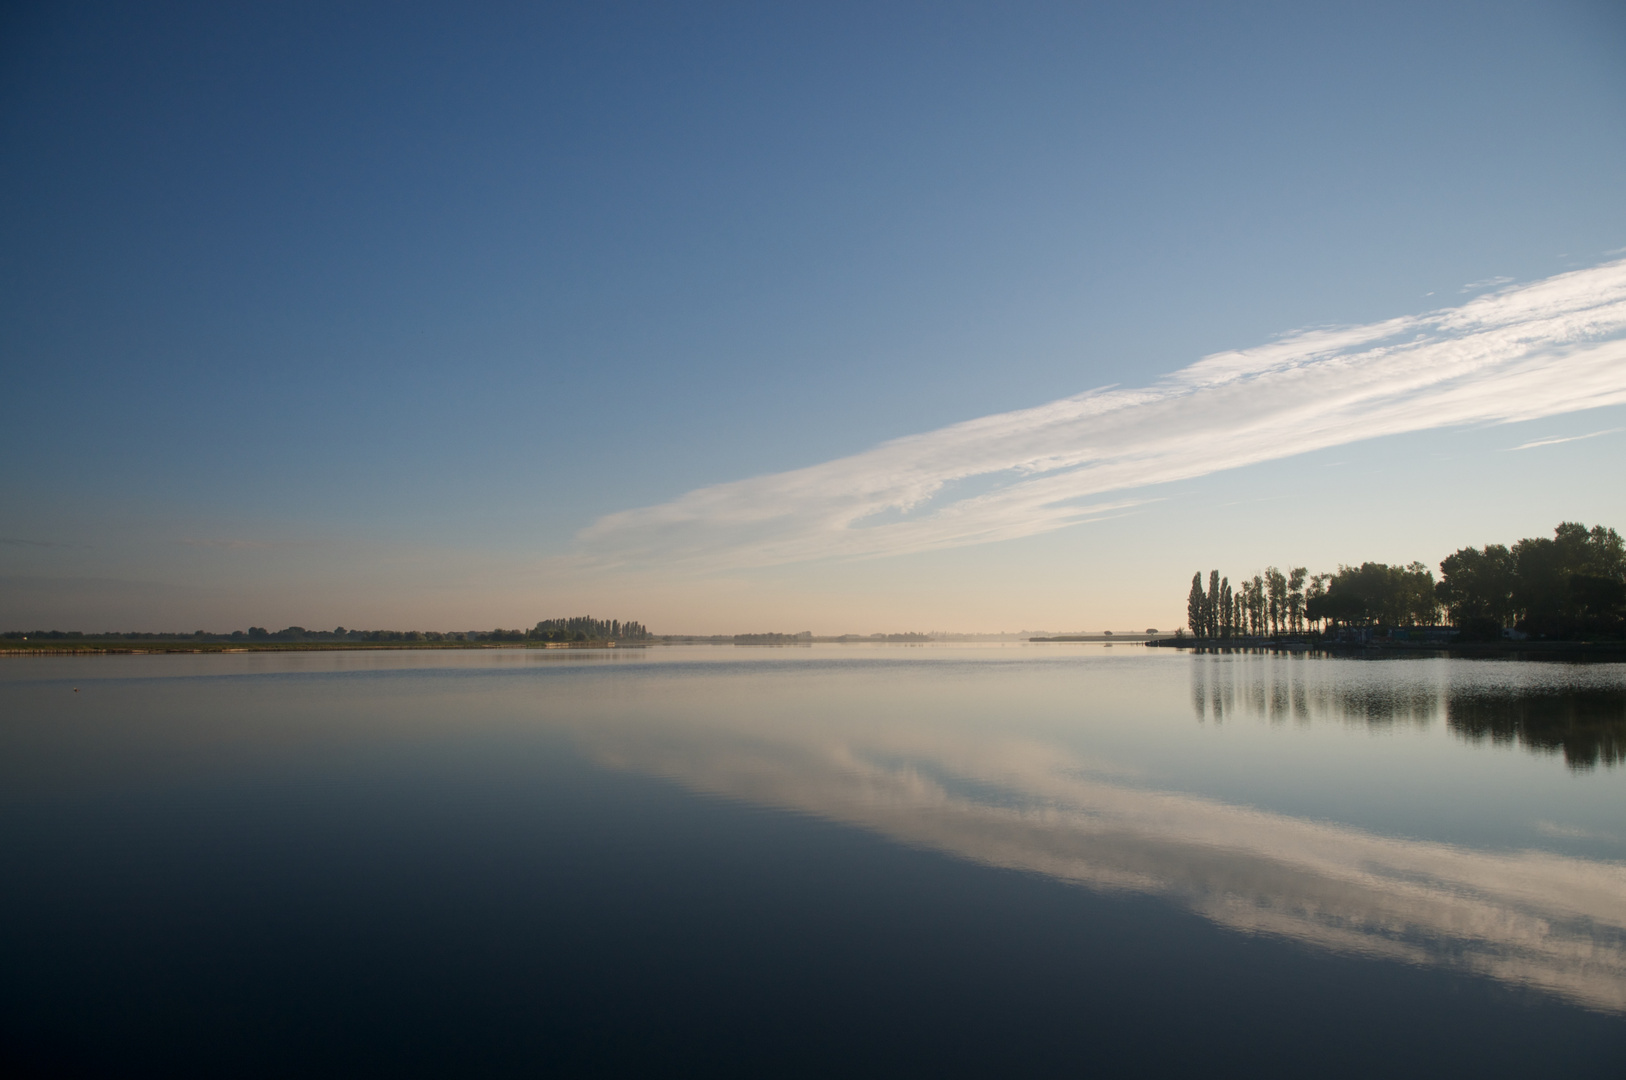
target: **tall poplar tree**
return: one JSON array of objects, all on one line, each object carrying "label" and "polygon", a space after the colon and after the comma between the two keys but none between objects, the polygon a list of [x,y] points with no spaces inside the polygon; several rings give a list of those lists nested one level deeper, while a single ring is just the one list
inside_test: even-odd
[{"label": "tall poplar tree", "polygon": [[1188,623],[1194,637],[1203,637],[1204,617],[1203,613],[1205,602],[1200,571],[1194,573],[1190,590],[1188,594]]},{"label": "tall poplar tree", "polygon": [[1290,569],[1288,580],[1288,591],[1287,598],[1290,629],[1294,632],[1301,632],[1304,628],[1305,583],[1307,574],[1307,568],[1299,567]]},{"label": "tall poplar tree", "polygon": [[1286,608],[1287,582],[1285,577],[1276,567],[1268,567],[1266,571],[1268,591],[1269,632],[1273,635],[1280,633]]},{"label": "tall poplar tree", "polygon": [[1217,570],[1210,570],[1207,599],[1205,609],[1208,633],[1208,637],[1218,637],[1219,576]]}]

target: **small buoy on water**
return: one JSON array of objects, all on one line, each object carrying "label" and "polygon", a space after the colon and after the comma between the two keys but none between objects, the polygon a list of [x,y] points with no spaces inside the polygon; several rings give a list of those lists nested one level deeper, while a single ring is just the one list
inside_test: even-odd
[{"label": "small buoy on water", "polygon": [[79,692],[79,688],[76,687],[72,689],[75,693]]}]

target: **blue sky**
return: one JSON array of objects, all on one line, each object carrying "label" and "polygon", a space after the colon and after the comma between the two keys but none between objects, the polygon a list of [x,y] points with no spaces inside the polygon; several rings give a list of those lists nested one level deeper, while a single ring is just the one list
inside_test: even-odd
[{"label": "blue sky", "polygon": [[[1421,395],[1406,424],[1372,398],[1373,437],[1321,445],[1320,426],[1284,426],[1281,446],[1220,462],[1223,436],[1176,453],[1154,416],[1133,429],[1179,459],[1215,457],[1203,475],[1137,472],[1092,498],[1107,509],[1053,530],[960,532],[941,547],[861,545],[797,492],[796,470],[817,469],[842,500],[878,482],[839,463],[877,452],[888,484],[919,473],[933,502],[879,506],[867,527],[987,493],[1034,466],[1007,453],[978,475],[941,465],[964,448],[945,434],[902,463],[878,447],[1109,387],[1147,392],[1214,354],[1261,349],[1312,326],[1372,327],[1525,289],[1567,273],[1605,274],[1626,241],[1626,15],[1614,4],[1363,5],[738,5],[21,5],[0,23],[0,374],[0,622],[12,627],[489,626],[584,610],[677,631],[1077,628],[1172,623],[1193,569],[1439,558],[1459,546],[1543,532],[1564,518],[1626,526],[1624,366],[1596,352],[1591,388],[1518,418],[1503,405],[1528,397],[1495,359]],[[711,504],[695,491],[739,483],[735,511],[679,527],[649,508]],[[1611,323],[1537,343],[1550,352],[1619,338]],[[1085,423],[1044,445],[1055,456],[1111,434]],[[1462,410],[1477,386],[1502,387],[1497,408]],[[1534,372],[1538,385],[1580,385],[1575,370]],[[1456,331],[1427,327],[1447,353]],[[740,526],[739,506],[771,524]]]}]

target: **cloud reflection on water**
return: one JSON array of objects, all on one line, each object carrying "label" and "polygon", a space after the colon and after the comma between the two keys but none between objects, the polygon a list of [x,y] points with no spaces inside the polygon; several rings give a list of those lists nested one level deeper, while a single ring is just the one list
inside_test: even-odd
[{"label": "cloud reflection on water", "polygon": [[[586,749],[604,764],[673,778],[703,792],[808,813],[997,867],[1033,872],[1096,888],[1167,896],[1227,928],[1279,936],[1329,950],[1462,970],[1557,994],[1594,1009],[1626,1013],[1626,865],[1539,851],[1489,851],[1383,835],[1197,795],[1140,786],[1131,773],[1085,757],[1030,731],[993,724],[970,728],[851,716],[815,723],[764,723],[761,716],[736,709],[683,711],[680,707],[652,726],[600,717],[576,729]],[[1349,719],[1428,722],[1441,711],[1423,692],[1395,694],[1387,714],[1359,690],[1245,680],[1220,694],[1224,706],[1296,717],[1342,708]]]}]

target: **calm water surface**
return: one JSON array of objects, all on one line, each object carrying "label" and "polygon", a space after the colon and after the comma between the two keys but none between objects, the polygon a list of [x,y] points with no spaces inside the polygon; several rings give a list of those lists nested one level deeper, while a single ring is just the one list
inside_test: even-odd
[{"label": "calm water surface", "polygon": [[1077,645],[332,653],[0,659],[0,1066],[18,1075],[945,1075],[1179,1075],[1244,1068],[1254,1076],[1626,1075],[1626,666],[1213,654]]}]

